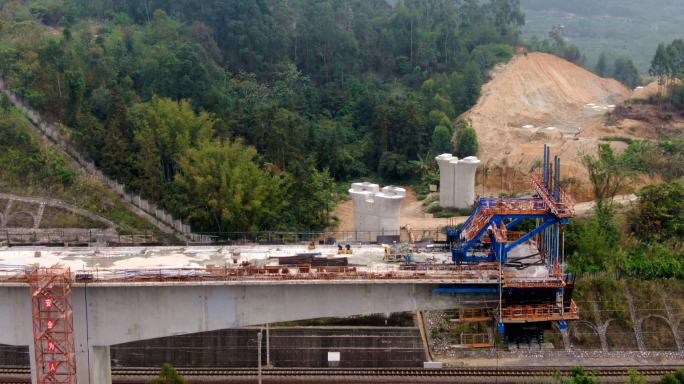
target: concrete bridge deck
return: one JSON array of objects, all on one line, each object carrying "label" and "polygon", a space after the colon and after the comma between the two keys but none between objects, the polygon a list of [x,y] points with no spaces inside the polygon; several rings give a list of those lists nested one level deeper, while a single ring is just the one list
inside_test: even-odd
[{"label": "concrete bridge deck", "polygon": [[[132,341],[269,323],[326,317],[458,308],[462,305],[498,301],[498,294],[473,293],[452,295],[433,293],[440,285],[461,282],[451,268],[436,266],[432,275],[419,270],[402,271],[399,267],[382,264],[383,247],[371,248],[365,253],[358,250],[353,260],[372,266],[364,271],[362,267],[349,267],[331,279],[327,271],[308,272],[309,278],[296,280],[283,280],[282,268],[273,273],[229,276],[228,271],[233,269],[224,267],[224,280],[216,281],[212,277],[178,275],[178,271],[202,271],[210,276],[212,269],[205,266],[247,260],[257,270],[268,271],[268,253],[253,247],[250,253],[244,249],[226,248],[202,252],[185,253],[188,249],[166,249],[148,248],[142,253],[136,250],[116,250],[124,253],[111,259],[115,250],[103,248],[98,255],[94,250],[54,249],[0,249],[0,264],[14,264],[14,270],[25,264],[38,261],[44,266],[59,264],[64,268],[97,270],[104,265],[131,271],[138,268],[158,274],[163,268],[154,268],[163,265],[184,265],[179,268],[165,268],[171,275],[142,280],[126,279],[102,280],[94,276],[89,280],[73,284],[72,297],[78,383],[111,384],[109,346]],[[0,283],[0,344],[29,346],[32,367],[35,371],[30,287],[25,282]],[[280,252],[285,257],[300,249],[279,250],[270,246],[271,253]],[[329,247],[329,252],[337,252],[336,247]],[[384,268],[384,275],[376,274]]]}]

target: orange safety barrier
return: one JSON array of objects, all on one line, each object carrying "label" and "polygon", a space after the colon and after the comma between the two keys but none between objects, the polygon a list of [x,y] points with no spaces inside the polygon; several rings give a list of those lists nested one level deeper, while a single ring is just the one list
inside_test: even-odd
[{"label": "orange safety barrier", "polygon": [[554,267],[550,269],[547,274],[539,275],[514,272],[504,272],[504,286],[507,287],[532,288],[537,287],[561,288],[565,286],[564,276],[558,263]]},{"label": "orange safety barrier", "polygon": [[493,316],[490,309],[486,308],[461,308],[457,314],[457,318],[451,319],[451,321],[456,322],[476,322],[493,320]]},{"label": "orange safety barrier", "polygon": [[497,316],[501,322],[529,322],[542,321],[565,320],[579,319],[579,310],[575,302],[571,300],[571,306],[564,308],[552,304],[520,306],[513,306],[501,309],[499,314],[497,310]]},{"label": "orange safety barrier", "polygon": [[474,348],[478,348],[493,347],[494,343],[489,334],[460,334],[460,341],[459,345],[465,347]]},{"label": "orange safety barrier", "polygon": [[540,175],[532,174],[531,179],[533,187],[538,194],[543,199],[554,214],[559,217],[574,217],[574,203],[570,197],[561,188],[559,195],[559,202],[552,196],[550,191],[544,186]]}]

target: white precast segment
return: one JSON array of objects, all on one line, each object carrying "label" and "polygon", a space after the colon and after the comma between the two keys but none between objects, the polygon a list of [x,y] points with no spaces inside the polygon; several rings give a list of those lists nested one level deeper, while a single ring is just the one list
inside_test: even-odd
[{"label": "white precast segment", "polygon": [[475,176],[477,168],[480,164],[480,160],[473,156],[467,157],[460,160],[450,154],[443,154],[436,157],[436,160],[440,168],[440,206],[447,208],[466,208],[472,205],[475,198]]},{"label": "white precast segment", "polygon": [[372,241],[376,239],[378,232],[396,232],[397,235],[400,228],[400,208],[406,193],[405,189],[392,186],[385,187],[380,190],[379,185],[366,182],[361,183],[353,183],[349,191],[354,205],[354,227],[358,234],[357,239],[363,241]]}]

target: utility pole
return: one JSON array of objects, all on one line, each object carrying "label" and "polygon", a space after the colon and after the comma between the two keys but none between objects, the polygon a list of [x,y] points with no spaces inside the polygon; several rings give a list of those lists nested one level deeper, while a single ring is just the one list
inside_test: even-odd
[{"label": "utility pole", "polygon": [[266,364],[267,368],[271,368],[270,357],[270,350],[269,346],[270,340],[270,324],[267,323],[266,326]]},{"label": "utility pole", "polygon": [[260,331],[258,334],[258,384],[262,384],[261,355],[262,332]]}]

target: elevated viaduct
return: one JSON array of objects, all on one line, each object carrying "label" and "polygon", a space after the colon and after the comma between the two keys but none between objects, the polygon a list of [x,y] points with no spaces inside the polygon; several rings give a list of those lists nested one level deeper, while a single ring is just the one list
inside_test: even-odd
[{"label": "elevated viaduct", "polygon": [[[275,271],[275,278],[269,279],[262,276],[219,280],[210,278],[206,275],[194,276],[201,269],[170,269],[167,274],[154,279],[142,280],[139,272],[121,271],[110,273],[110,280],[89,277],[89,282],[79,282],[79,275],[71,286],[71,302],[77,383],[111,384],[111,371],[109,346],[132,341],[252,325],[324,317],[457,308],[465,304],[497,301],[498,294],[475,288],[468,292],[455,295],[440,294],[432,292],[443,284],[486,283],[498,283],[498,271],[470,271],[451,268],[439,272],[404,272],[388,269],[383,273],[352,273],[307,275],[306,279],[282,279],[283,270]],[[33,383],[37,382],[37,367],[34,344],[36,320],[32,312],[32,289],[27,282],[6,279],[0,286],[0,343],[19,346],[29,346]]]}]

